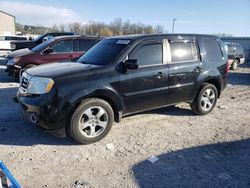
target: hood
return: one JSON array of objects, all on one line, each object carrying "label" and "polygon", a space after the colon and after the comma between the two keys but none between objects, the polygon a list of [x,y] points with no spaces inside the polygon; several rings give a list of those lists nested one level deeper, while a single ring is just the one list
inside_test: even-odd
[{"label": "hood", "polygon": [[73,62],[65,62],[61,63],[52,63],[44,65],[42,65],[28,69],[27,72],[29,75],[34,76],[46,77],[53,78],[72,74],[77,73],[88,70],[93,69],[100,67],[101,66],[92,65],[88,64],[84,64]]},{"label": "hood", "polygon": [[11,58],[18,57],[30,54],[35,53],[30,50],[31,49],[26,48],[24,49],[16,50],[12,52],[8,55],[8,58]]}]

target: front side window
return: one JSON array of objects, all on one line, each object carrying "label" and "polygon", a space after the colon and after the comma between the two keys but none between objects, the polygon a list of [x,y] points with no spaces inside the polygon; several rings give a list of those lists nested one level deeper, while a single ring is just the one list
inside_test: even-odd
[{"label": "front side window", "polygon": [[134,51],[129,55],[129,59],[137,59],[138,63],[139,66],[143,66],[154,65],[162,64],[163,60],[163,55],[162,44],[160,43],[156,43],[154,44],[146,44],[142,46],[141,46]]},{"label": "front side window", "polygon": [[220,60],[221,60],[223,56],[222,55],[221,47],[220,46],[217,40],[218,39],[203,39],[203,45],[206,52],[206,56],[209,61]]},{"label": "front side window", "polygon": [[180,62],[191,61],[198,60],[199,58],[197,46],[195,42],[188,42],[184,41],[182,42],[177,41],[179,42],[171,42],[170,44],[171,58],[171,62],[175,63]]},{"label": "front side window", "polygon": [[53,45],[51,47],[55,53],[71,52],[73,52],[73,40],[62,40],[64,41],[60,41]]}]

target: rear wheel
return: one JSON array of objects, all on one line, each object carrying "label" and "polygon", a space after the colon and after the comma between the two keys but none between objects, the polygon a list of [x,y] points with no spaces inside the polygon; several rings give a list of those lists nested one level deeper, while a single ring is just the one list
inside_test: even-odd
[{"label": "rear wheel", "polygon": [[190,106],[193,111],[198,114],[203,115],[210,113],[212,111],[216,104],[218,96],[218,92],[216,87],[214,85],[210,84],[204,84],[201,90],[198,95]]},{"label": "rear wheel", "polygon": [[89,98],[91,99],[87,99],[77,108],[73,114],[71,121],[70,126],[68,130],[69,131],[69,135],[78,142],[84,144],[88,144],[96,142],[102,139],[107,135],[111,128],[114,120],[114,115],[112,107],[105,101],[100,99],[94,98]]},{"label": "rear wheel", "polygon": [[232,64],[231,67],[232,70],[236,70],[237,69],[239,64],[239,60],[237,59],[235,59]]}]

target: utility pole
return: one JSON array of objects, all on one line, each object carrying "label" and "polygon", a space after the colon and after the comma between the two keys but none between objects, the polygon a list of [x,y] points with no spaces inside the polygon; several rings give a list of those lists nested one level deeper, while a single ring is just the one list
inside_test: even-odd
[{"label": "utility pole", "polygon": [[173,21],[172,29],[172,33],[174,33],[174,30],[176,18],[174,18]]}]

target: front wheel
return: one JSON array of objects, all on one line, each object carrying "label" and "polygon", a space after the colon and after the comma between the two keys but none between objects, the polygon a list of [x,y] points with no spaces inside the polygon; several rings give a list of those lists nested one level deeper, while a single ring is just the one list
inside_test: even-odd
[{"label": "front wheel", "polygon": [[193,111],[198,114],[203,115],[210,113],[212,111],[216,104],[218,96],[218,92],[216,87],[214,85],[210,84],[204,84],[201,90],[198,95],[190,106]]},{"label": "front wheel", "polygon": [[114,120],[114,115],[112,107],[106,101],[99,99],[95,98],[91,98],[83,101],[83,102],[75,111],[72,116],[70,126],[68,130],[70,135],[74,139],[78,142],[84,144],[88,144],[96,142],[102,139],[107,135],[111,128]]}]

